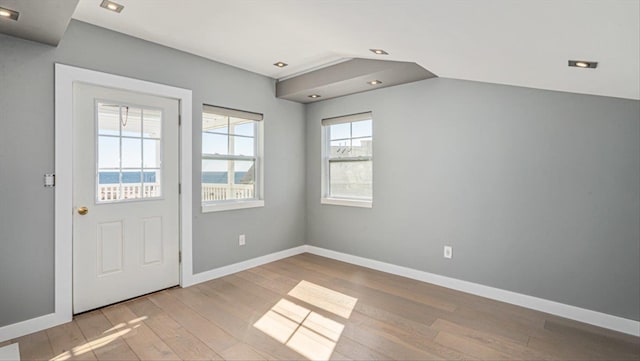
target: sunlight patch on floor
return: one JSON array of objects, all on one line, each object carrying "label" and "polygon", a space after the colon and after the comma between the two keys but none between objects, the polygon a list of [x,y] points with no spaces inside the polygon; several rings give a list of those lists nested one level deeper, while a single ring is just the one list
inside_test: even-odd
[{"label": "sunlight patch on floor", "polygon": [[[147,316],[143,316],[132,320],[126,323],[121,323],[103,332],[103,334],[107,334],[107,335],[97,339],[75,347],[56,356],[49,361],[64,361],[74,357],[76,357],[91,351],[96,350],[109,344],[121,337],[127,334],[136,328],[140,327],[140,323],[147,319]],[[130,327],[125,328],[128,324]],[[120,331],[114,332],[116,330]]]},{"label": "sunlight patch on floor", "polygon": [[[279,301],[254,324],[256,328],[287,346],[310,360],[329,360],[338,341],[344,329],[344,324],[314,312],[302,306],[283,298]],[[342,317],[348,319],[356,303],[357,299],[315,284],[302,280],[295,288],[290,291],[289,295],[317,307]]]},{"label": "sunlight patch on floor", "polygon": [[357,301],[357,298],[351,297],[339,292],[303,280],[290,291],[288,295],[335,314],[344,318],[348,319]]}]

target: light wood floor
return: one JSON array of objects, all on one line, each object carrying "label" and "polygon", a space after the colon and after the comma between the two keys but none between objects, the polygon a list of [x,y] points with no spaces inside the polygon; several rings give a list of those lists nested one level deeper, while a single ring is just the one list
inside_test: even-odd
[{"label": "light wood floor", "polygon": [[308,254],[303,254],[184,289],[175,288],[74,317],[72,322],[4,343],[18,342],[23,360],[73,359],[102,360],[211,360],[220,359],[243,360],[283,359],[290,360],[308,359],[363,360],[375,359],[416,360],[440,359],[489,360],[640,360],[640,339],[534,311]]}]

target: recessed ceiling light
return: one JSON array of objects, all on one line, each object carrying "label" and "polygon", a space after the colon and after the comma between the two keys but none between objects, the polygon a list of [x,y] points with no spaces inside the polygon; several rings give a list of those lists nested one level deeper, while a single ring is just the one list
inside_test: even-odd
[{"label": "recessed ceiling light", "polygon": [[317,99],[315,98],[319,98],[322,96],[317,94],[313,94],[308,96],[310,98]]},{"label": "recessed ceiling light", "polygon": [[279,61],[273,64],[273,65],[277,67],[282,68],[288,66],[288,64],[281,61]]},{"label": "recessed ceiling light", "polygon": [[599,62],[591,61],[573,60],[569,60],[568,65],[571,67],[587,68],[591,68],[593,69],[597,67],[598,63]]},{"label": "recessed ceiling light", "polygon": [[19,12],[4,8],[0,7],[0,17],[2,18],[6,18],[17,21],[19,16]]},{"label": "recessed ceiling light", "polygon": [[366,82],[371,85],[377,85],[382,84],[382,82],[378,80],[373,80]]},{"label": "recessed ceiling light", "polygon": [[119,13],[124,9],[124,6],[109,0],[103,0],[100,5],[100,7]]},{"label": "recessed ceiling light", "polygon": [[377,55],[388,55],[389,53],[382,49],[368,49],[372,52]]}]

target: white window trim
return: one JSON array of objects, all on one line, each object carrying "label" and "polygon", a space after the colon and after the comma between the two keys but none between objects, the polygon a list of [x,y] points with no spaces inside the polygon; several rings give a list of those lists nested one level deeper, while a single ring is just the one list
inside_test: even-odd
[{"label": "white window trim", "polygon": [[[342,198],[332,197],[329,196],[329,174],[328,170],[330,149],[328,140],[329,136],[329,126],[332,124],[336,124],[335,120],[343,119],[347,122],[362,120],[362,114],[371,114],[371,112],[365,112],[347,116],[324,119],[321,125],[321,194],[320,203],[324,205],[346,206],[350,207],[367,208],[373,208],[373,199]],[[374,160],[372,155],[369,159]]]},{"label": "white window trim", "polygon": [[[264,207],[265,204],[264,197],[264,121],[261,116],[260,119],[247,117],[247,114],[255,114],[237,110],[217,107],[204,104],[202,111],[203,112],[208,108],[210,112],[215,112],[216,109],[223,109],[232,112],[231,116],[240,116],[244,114],[246,118],[255,121],[256,136],[255,153],[256,151],[255,162],[256,181],[255,194],[255,198],[251,199],[230,200],[220,201],[201,201],[201,212],[205,213],[225,211],[253,208]],[[200,152],[202,160],[202,148]]]},{"label": "white window trim", "polygon": [[250,200],[238,200],[224,201],[205,203],[202,204],[202,213],[225,211],[242,209],[251,208],[264,207],[264,200],[258,199],[252,199]]},{"label": "white window trim", "polygon": [[347,206],[365,208],[373,208],[373,201],[369,200],[363,200],[336,198],[330,198],[324,197],[319,201],[323,204],[328,205]]}]

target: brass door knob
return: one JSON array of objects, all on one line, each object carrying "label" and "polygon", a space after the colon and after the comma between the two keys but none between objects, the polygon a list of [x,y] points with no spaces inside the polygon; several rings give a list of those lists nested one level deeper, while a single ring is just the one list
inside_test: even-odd
[{"label": "brass door knob", "polygon": [[86,207],[79,207],[78,210],[77,210],[80,215],[86,215],[88,212],[88,208]]}]

